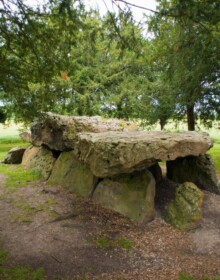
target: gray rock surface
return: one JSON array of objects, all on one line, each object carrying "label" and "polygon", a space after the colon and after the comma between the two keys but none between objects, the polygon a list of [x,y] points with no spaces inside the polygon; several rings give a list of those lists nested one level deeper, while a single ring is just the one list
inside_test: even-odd
[{"label": "gray rock surface", "polygon": [[47,113],[42,120],[38,120],[32,125],[31,130],[32,143],[37,146],[41,146],[43,144],[47,146],[52,150],[65,151],[74,149],[76,137],[77,133],[82,132],[92,132],[96,133],[110,131],[118,131],[137,130],[138,128],[135,123],[131,122],[126,122],[122,120],[114,119],[104,119],[98,116],[94,117],[80,116],[78,117],[58,115],[57,114]]},{"label": "gray rock surface", "polygon": [[6,156],[2,162],[2,163],[7,164],[20,164],[22,161],[23,155],[26,149],[25,147],[15,147],[11,149]]},{"label": "gray rock surface", "polygon": [[119,176],[112,178],[107,178],[100,182],[96,188],[95,193],[94,191],[93,199],[101,203],[105,207],[116,211],[130,218],[139,222],[145,222],[149,221],[153,219],[155,214],[154,206],[155,188],[155,181],[151,173],[146,170],[141,171],[137,171],[131,174],[122,174]]},{"label": "gray rock surface", "polygon": [[48,179],[50,175],[56,159],[54,157],[52,151],[51,151],[45,147],[38,147],[30,146],[25,152],[22,161],[22,165],[27,168],[36,170],[36,171],[40,172],[43,177],[43,178]]},{"label": "gray rock surface", "polygon": [[176,160],[167,162],[167,178],[176,182],[181,183],[186,181],[190,181],[194,183],[203,189],[220,195],[220,185],[217,178],[216,173],[214,162],[210,154],[204,154],[206,155],[201,155],[197,157],[193,156],[182,158],[177,158]]},{"label": "gray rock surface", "polygon": [[113,132],[97,133],[79,133],[76,142],[74,152],[78,158],[89,166],[95,176],[102,178],[109,177],[123,173],[131,173],[136,170],[140,170],[144,168],[149,167],[160,161],[164,161],[173,160],[179,157],[185,157],[190,155],[197,156],[204,154],[212,145],[212,141],[207,133],[187,132],[178,133],[162,132],[148,132],[144,131],[128,132]]}]

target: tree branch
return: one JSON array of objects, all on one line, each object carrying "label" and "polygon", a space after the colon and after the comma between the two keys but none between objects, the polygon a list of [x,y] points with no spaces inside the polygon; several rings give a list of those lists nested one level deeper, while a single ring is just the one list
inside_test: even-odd
[{"label": "tree branch", "polygon": [[112,0],[113,3],[117,5],[116,2],[120,2],[126,4],[124,5],[130,6],[144,10],[146,10],[152,12],[156,14],[159,14],[159,12],[145,7],[130,3],[124,0]]}]

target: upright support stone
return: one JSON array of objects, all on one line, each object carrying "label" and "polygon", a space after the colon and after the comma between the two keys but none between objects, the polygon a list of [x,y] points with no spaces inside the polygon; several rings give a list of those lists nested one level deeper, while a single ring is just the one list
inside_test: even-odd
[{"label": "upright support stone", "polygon": [[62,186],[67,188],[74,193],[84,197],[89,197],[92,193],[95,186],[97,182],[97,179],[92,173],[88,167],[78,160],[76,158],[73,152],[65,152],[61,153],[55,164],[51,175],[49,179],[49,184],[58,184]]},{"label": "upright support stone", "polygon": [[42,174],[43,178],[48,179],[49,176],[52,170],[55,160],[52,151],[51,151],[45,147],[36,147],[32,146],[25,150],[25,152],[22,161],[22,165],[27,168],[32,169],[33,169],[40,172]]},{"label": "upright support stone", "polygon": [[185,158],[178,158],[172,161],[167,161],[167,178],[176,182],[181,183],[189,181],[194,183],[203,189],[215,193],[220,194],[220,185],[217,178],[214,163],[212,158],[210,154],[205,154],[205,155],[184,157]]},{"label": "upright support stone", "polygon": [[116,211],[130,218],[139,222],[145,222],[149,221],[153,219],[155,214],[154,206],[155,188],[155,181],[151,173],[146,170],[141,171],[137,171],[131,174],[123,174],[116,177],[110,178],[105,179],[99,183],[97,187],[93,196],[93,199],[101,203],[105,207]]},{"label": "upright support stone", "polygon": [[22,161],[23,156],[26,149],[25,147],[15,147],[11,149],[6,156],[2,162],[2,163],[7,164],[20,164]]},{"label": "upright support stone", "polygon": [[198,189],[196,185],[190,182],[185,182],[185,183],[177,187],[176,192],[175,199],[168,205],[165,216],[165,220],[173,226],[179,229],[184,230],[188,230],[196,228],[198,224],[202,217],[202,212],[201,208],[203,201],[203,193]]}]

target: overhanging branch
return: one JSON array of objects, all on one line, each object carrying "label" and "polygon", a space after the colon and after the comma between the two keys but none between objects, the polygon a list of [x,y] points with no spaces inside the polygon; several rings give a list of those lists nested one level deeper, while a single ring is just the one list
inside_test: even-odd
[{"label": "overhanging branch", "polygon": [[124,0],[112,0],[113,3],[117,5],[117,2],[120,2],[128,6],[130,6],[144,10],[146,10],[156,14],[159,14],[159,12],[145,7],[141,6],[128,2]]}]

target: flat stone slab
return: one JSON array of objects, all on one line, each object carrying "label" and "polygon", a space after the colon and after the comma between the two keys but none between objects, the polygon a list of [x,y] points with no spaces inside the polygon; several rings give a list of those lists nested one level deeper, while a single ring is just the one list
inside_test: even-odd
[{"label": "flat stone slab", "polygon": [[172,132],[148,132],[144,131],[128,132],[124,132],[108,131],[110,132],[98,133],[78,133],[77,138],[77,142],[75,143],[74,152],[78,159],[82,161],[88,165],[95,176],[102,178],[109,177],[123,173],[131,173],[136,170],[140,170],[147,167],[151,166],[157,162],[162,161],[174,160],[179,157],[185,157],[190,155],[197,156],[204,154],[211,148],[213,144],[211,139],[207,133],[187,132],[174,133]]},{"label": "flat stone slab", "polygon": [[133,122],[126,121],[117,119],[105,119],[99,116],[87,117],[89,116],[66,116],[50,113],[46,113],[43,117],[32,124],[31,129],[31,142],[36,146],[46,145],[48,147],[52,150],[63,151],[69,151],[75,148],[75,141],[78,133],[87,132],[97,133],[109,131],[125,131],[130,130],[134,131],[138,129],[137,125]]}]

